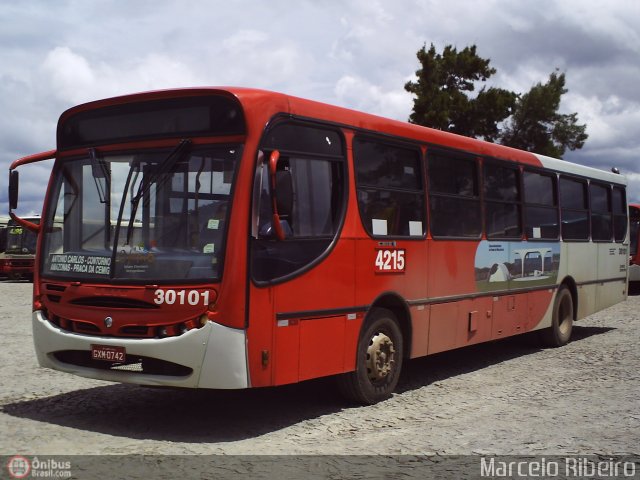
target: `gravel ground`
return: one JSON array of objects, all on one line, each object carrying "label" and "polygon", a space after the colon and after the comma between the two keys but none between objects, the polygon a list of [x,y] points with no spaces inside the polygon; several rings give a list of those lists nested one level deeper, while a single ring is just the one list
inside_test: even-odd
[{"label": "gravel ground", "polygon": [[396,393],[391,399],[370,407],[353,407],[341,400],[327,379],[290,386],[242,391],[204,391],[157,389],[90,380],[38,367],[32,345],[30,319],[31,284],[0,282],[0,444],[0,455],[188,454],[283,455],[299,454],[408,455],[438,454],[515,455],[620,455],[640,453],[640,340],[640,296],[632,296],[625,302],[580,321],[574,327],[573,341],[563,348],[541,350],[518,338],[440,354],[408,363]]}]

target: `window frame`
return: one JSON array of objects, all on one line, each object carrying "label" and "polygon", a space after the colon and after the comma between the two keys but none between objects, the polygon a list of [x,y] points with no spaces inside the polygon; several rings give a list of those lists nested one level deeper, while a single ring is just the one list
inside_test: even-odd
[{"label": "window frame", "polygon": [[[628,234],[629,226],[629,216],[627,198],[626,192],[626,188],[620,185],[612,184],[611,187],[611,201],[613,221],[613,241],[616,243],[623,243],[626,238]],[[622,195],[622,201],[623,211],[624,215],[616,212],[614,198],[614,193],[618,189]],[[620,239],[616,236],[617,218],[624,218],[624,233]]]},{"label": "window frame", "polygon": [[[254,166],[254,179],[251,193],[252,197],[251,212],[249,216],[250,225],[249,248],[249,277],[256,286],[276,285],[293,279],[312,269],[326,258],[333,251],[344,228],[350,193],[350,171],[347,152],[348,148],[344,128],[339,125],[290,115],[277,114],[266,124],[257,148]],[[330,235],[303,237],[287,237],[281,241],[270,235],[270,237],[259,235],[257,227],[252,223],[261,216],[260,208],[261,200],[255,189],[263,183],[258,177],[268,166],[269,153],[278,149],[282,158],[321,160],[341,165],[340,178],[341,199],[336,212],[335,231]],[[284,124],[322,130],[335,133],[341,143],[340,151],[333,153],[306,151],[287,148],[280,144],[272,144],[267,136],[273,129]],[[255,262],[260,248],[276,250],[276,254],[280,251],[285,259],[287,253],[292,253],[297,245],[298,251],[307,250],[302,248],[305,244],[314,247],[313,255],[301,262],[299,266],[284,273],[276,272],[272,275],[264,275],[258,279]],[[257,233],[254,237],[254,226]]]},{"label": "window frame", "polygon": [[[589,195],[589,180],[585,177],[581,177],[561,172],[558,179],[558,199],[560,206],[560,236],[564,242],[581,243],[588,242],[592,239],[591,230],[590,198]],[[564,211],[578,213],[582,212],[586,214],[587,228],[587,233],[586,238],[566,238],[564,232]],[[583,198],[585,201],[584,209],[580,209],[571,207],[564,207],[563,200],[561,181],[565,180],[581,184],[583,187]]]},{"label": "window frame", "polygon": [[[477,241],[483,238],[484,234],[484,227],[482,191],[480,156],[466,152],[434,146],[427,147],[425,159],[425,166],[427,179],[426,184],[428,208],[429,230],[431,237],[435,240],[454,240]],[[433,207],[433,199],[441,199],[460,200],[472,202],[478,206],[479,230],[477,235],[448,235],[434,234],[434,228],[433,224],[434,220]],[[476,195],[469,196],[433,191],[431,181],[431,157],[435,156],[446,157],[453,161],[463,161],[473,163],[475,171],[474,179],[473,177]]]},{"label": "window frame", "polygon": [[[612,207],[612,185],[603,181],[591,180],[589,183],[589,214],[591,238],[592,242],[597,243],[614,243],[614,223]],[[594,230],[593,226],[594,216],[600,214],[606,214],[608,215],[609,221],[609,238],[594,238]],[[592,197],[592,186],[600,187],[603,188],[607,196],[607,211],[594,211]]]},{"label": "window frame", "polygon": [[[482,159],[481,172],[482,170],[481,185],[482,211],[483,217],[483,232],[487,240],[496,241],[507,241],[522,240],[524,236],[523,195],[523,189],[522,172],[519,165],[515,162],[506,161],[491,157],[486,157]],[[490,235],[488,229],[488,203],[506,205],[517,205],[519,234],[511,236],[498,236]],[[514,171],[516,175],[516,201],[500,200],[493,198],[488,198],[486,190],[486,170],[487,166],[497,167]]]},{"label": "window frame", "polygon": [[[561,237],[561,225],[558,184],[558,172],[554,170],[534,167],[526,165],[522,169],[521,174],[523,213],[523,239],[527,241],[540,242],[553,242],[560,241]],[[554,237],[546,237],[542,236],[538,238],[533,236],[529,236],[527,232],[529,224],[528,211],[529,207],[541,209],[555,210],[556,216],[557,235]],[[527,173],[548,177],[552,179],[552,183],[553,205],[541,203],[527,202],[527,192],[525,178]]]},{"label": "window frame", "polygon": [[[426,238],[429,229],[426,198],[425,161],[423,150],[417,143],[405,142],[372,134],[357,132],[351,140],[354,173],[355,193],[361,225],[370,238],[381,240],[387,239],[422,240]],[[416,177],[421,188],[417,189],[397,187],[383,187],[360,183],[358,172],[357,141],[375,143],[387,147],[416,153],[417,167]],[[368,225],[367,218],[358,194],[363,190],[382,192],[394,192],[418,197],[422,209],[420,219],[422,226],[422,231],[420,235],[374,234],[372,225]]]}]

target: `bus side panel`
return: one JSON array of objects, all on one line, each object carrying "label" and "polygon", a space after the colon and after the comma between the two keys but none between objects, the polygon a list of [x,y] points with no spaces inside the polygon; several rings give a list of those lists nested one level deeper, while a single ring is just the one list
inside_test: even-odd
[{"label": "bus side panel", "polygon": [[478,242],[472,241],[458,241],[452,240],[442,241],[434,240],[428,242],[429,246],[428,291],[430,299],[473,293],[477,291],[475,275],[475,260]]},{"label": "bus side panel", "polygon": [[628,209],[629,217],[629,259],[628,274],[629,282],[635,283],[640,281],[640,206],[636,205],[630,204]]},{"label": "bus side panel", "polygon": [[561,265],[559,275],[559,282],[566,276],[571,276],[577,284],[577,291],[578,293],[576,319],[584,318],[596,311],[596,285],[586,283],[595,279],[597,274],[597,264],[593,261],[597,256],[597,249],[598,245],[591,242],[563,242],[561,245],[562,252],[561,257]]},{"label": "bus side panel", "polygon": [[492,297],[486,297],[473,299],[468,299],[454,302],[431,305],[430,311],[431,315],[429,329],[428,353],[431,354],[492,340]]},{"label": "bus side panel", "polygon": [[438,304],[438,301],[446,301],[447,297],[476,293],[477,289],[475,274],[475,259],[478,243],[474,241],[460,241],[450,240],[444,241],[430,240],[428,244],[429,248],[429,264],[427,272],[429,299],[435,302],[430,308],[430,318],[428,348],[428,354],[435,353],[490,339],[491,319],[487,317],[487,312],[491,310],[490,302],[486,299],[465,300]]},{"label": "bus side panel", "polygon": [[457,302],[438,304],[430,306],[430,320],[429,329],[428,352],[430,354],[436,353],[456,348],[456,342],[457,334],[456,329],[458,325],[457,318],[458,318],[459,306]]},{"label": "bus side panel", "polygon": [[493,318],[491,337],[495,339],[505,338],[509,336],[524,332],[527,316],[528,294],[520,294],[518,295],[506,295],[494,297],[492,310]]},{"label": "bus side panel", "polygon": [[289,320],[282,322],[274,322],[270,320],[269,323],[275,326],[273,350],[272,360],[273,364],[272,371],[272,385],[280,385],[298,382],[300,379],[299,375],[300,363],[300,332],[302,328],[302,322],[294,320]]},{"label": "bus side panel", "polygon": [[527,296],[528,311],[526,318],[525,330],[528,331],[551,326],[551,319],[553,303],[555,298],[554,294],[556,290],[551,289],[547,290],[539,290],[523,294]]},{"label": "bus side panel", "polygon": [[[300,276],[272,287],[275,317],[271,323],[276,330],[273,354],[273,381],[275,385],[344,372],[344,364],[352,365],[355,361],[355,341],[351,349],[346,345],[345,336],[352,338],[360,323],[349,319],[357,318],[356,311],[348,312],[354,305],[354,266],[355,246],[353,240],[341,239],[328,257],[311,269]],[[336,310],[348,310],[344,313],[331,313]]]},{"label": "bus side panel", "polygon": [[[388,297],[392,296],[407,302],[416,301],[408,309],[410,317],[410,327],[406,333],[411,336],[404,352],[412,358],[427,355],[428,351],[429,325],[429,308],[426,304],[427,292],[427,274],[429,267],[427,245],[425,240],[401,240],[387,241],[365,237],[356,241],[355,262],[356,267],[355,278],[355,299],[356,305],[375,307],[375,302],[382,296]],[[404,271],[380,271],[379,253],[385,250],[398,250],[403,252]],[[355,364],[351,363],[352,367],[344,370],[352,370]]]},{"label": "bus side panel", "polygon": [[[355,276],[356,287],[355,296],[356,305],[371,305],[380,294],[394,293],[406,300],[424,299],[426,295],[426,272],[428,268],[424,243],[409,241],[379,241],[375,239],[366,238],[357,241],[357,246],[354,254],[356,267]],[[380,259],[379,252],[386,250],[402,250],[404,254],[404,271],[393,270],[393,266],[397,267],[399,263],[388,262],[390,271],[380,271]],[[392,242],[394,246],[380,246]]]},{"label": "bus side panel", "polygon": [[274,339],[274,328],[273,293],[272,288],[259,288],[250,283],[250,299],[249,324],[247,332],[248,344],[248,362],[251,386],[255,387],[272,385],[272,358]]},{"label": "bus side panel", "polygon": [[458,322],[456,345],[460,347],[488,341],[492,339],[492,305],[493,301],[491,297],[483,297],[479,298],[466,300],[459,302],[458,317],[457,324]]},{"label": "bus side panel", "polygon": [[[598,279],[604,281],[616,278],[626,277],[628,260],[627,249],[621,244],[607,243],[609,244],[598,244]],[[599,310],[604,309],[617,303],[625,300],[627,287],[626,281],[609,281],[600,286],[597,291],[596,302],[596,308]]]},{"label": "bus side panel", "polygon": [[344,338],[347,320],[345,314],[341,316],[300,321],[300,352],[299,381],[325,376],[329,374],[342,373],[344,364],[345,346],[342,340]]},{"label": "bus side panel", "polygon": [[428,353],[429,330],[430,326],[430,307],[423,305],[418,305],[416,306],[412,306],[410,310],[412,323],[412,332],[410,358],[414,358],[427,355]]}]

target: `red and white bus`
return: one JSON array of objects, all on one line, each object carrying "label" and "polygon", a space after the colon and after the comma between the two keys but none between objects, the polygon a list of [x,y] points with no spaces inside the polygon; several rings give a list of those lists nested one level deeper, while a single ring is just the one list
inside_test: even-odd
[{"label": "red and white bus", "polygon": [[[3,257],[6,249],[7,241],[7,226],[9,217],[0,217],[0,258]],[[1,272],[0,276],[2,276]]]},{"label": "red and white bus", "polygon": [[548,345],[561,346],[569,340],[574,321],[627,298],[628,226],[625,177],[518,150],[282,94],[243,88],[198,88],[143,93],[87,103],[65,111],[58,121],[56,150],[14,161],[10,175],[11,208],[17,208],[18,166],[55,157],[42,216],[38,245],[33,304],[33,331],[38,360],[42,366],[87,377],[139,384],[228,389],[281,385],[335,374],[344,393],[363,404],[377,402],[392,394],[405,360],[536,330]]},{"label": "red and white bus", "polygon": [[[5,221],[0,221],[0,276],[7,277],[11,280],[19,280],[25,278],[30,279],[33,277],[36,242],[37,237],[35,233],[26,229],[11,218]],[[33,216],[24,218],[36,225],[39,221],[39,217]]]},{"label": "red and white bus", "polygon": [[629,282],[636,284],[636,285],[640,283],[640,250],[639,246],[640,242],[640,204],[629,204],[630,243],[629,264]]}]

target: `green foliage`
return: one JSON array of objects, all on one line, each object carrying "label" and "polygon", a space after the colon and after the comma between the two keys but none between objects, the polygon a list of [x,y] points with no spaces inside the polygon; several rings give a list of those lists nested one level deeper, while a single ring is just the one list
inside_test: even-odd
[{"label": "green foliage", "polygon": [[529,92],[520,96],[517,101],[514,113],[507,123],[499,139],[502,144],[554,157],[561,158],[564,154],[567,148],[571,150],[582,148],[588,136],[585,132],[587,125],[578,125],[577,114],[558,114],[561,96],[568,91],[565,87],[565,75],[555,72],[550,75],[549,80],[546,84],[539,83],[533,86]]},{"label": "green foliage", "polygon": [[565,115],[557,113],[562,95],[566,92],[564,74],[552,73],[547,84],[536,84],[528,93],[520,95],[504,89],[482,87],[474,97],[468,94],[474,92],[478,83],[487,81],[497,71],[490,66],[490,60],[479,57],[476,52],[476,46],[467,47],[459,52],[452,46],[446,46],[440,55],[432,43],[428,51],[425,44],[416,54],[421,67],[416,72],[417,80],[406,82],[404,89],[414,95],[414,105],[409,122],[472,137],[488,140],[550,156],[561,157],[567,148],[574,150],[582,147],[587,138],[585,125],[577,125],[577,113]]},{"label": "green foliage", "polygon": [[474,99],[470,97],[465,92],[474,92],[476,82],[485,81],[497,71],[489,66],[490,61],[480,58],[476,52],[476,46],[467,47],[459,52],[453,46],[446,46],[442,54],[437,54],[433,43],[428,51],[424,45],[416,54],[422,67],[416,73],[417,81],[405,83],[405,90],[415,95],[413,112],[410,117],[410,122],[472,137],[482,137],[493,142],[497,138],[498,132],[497,124],[510,115],[516,100],[516,95],[506,90],[494,88],[482,88]]}]

